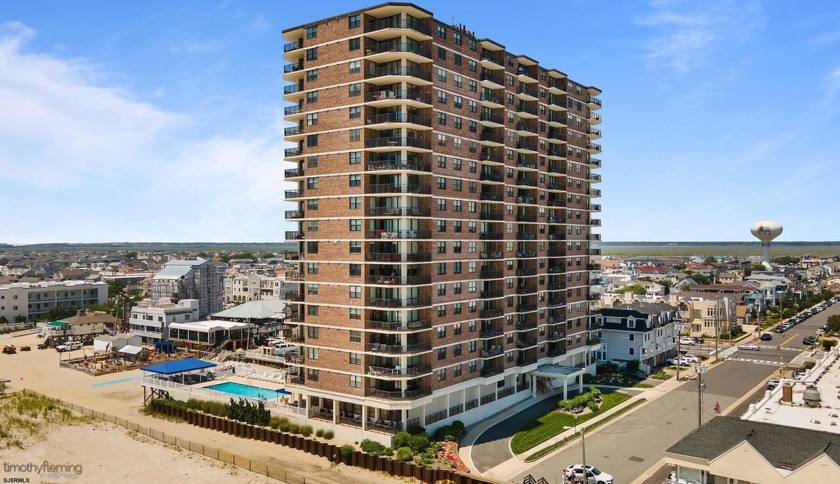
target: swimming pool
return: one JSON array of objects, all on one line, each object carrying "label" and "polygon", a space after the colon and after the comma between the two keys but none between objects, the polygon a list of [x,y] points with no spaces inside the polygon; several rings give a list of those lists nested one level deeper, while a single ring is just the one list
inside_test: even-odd
[{"label": "swimming pool", "polygon": [[[234,382],[225,382],[206,387],[206,389],[243,397],[261,399],[273,399],[277,396],[278,392],[274,390],[262,388]],[[282,390],[281,394],[289,394],[285,390],[279,389]]]}]

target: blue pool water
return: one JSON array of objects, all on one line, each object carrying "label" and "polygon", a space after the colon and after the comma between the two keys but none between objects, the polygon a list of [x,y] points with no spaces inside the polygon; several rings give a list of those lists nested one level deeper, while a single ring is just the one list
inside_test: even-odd
[{"label": "blue pool water", "polygon": [[[225,383],[216,384],[211,386],[205,387],[207,389],[244,397],[262,399],[274,399],[277,395],[277,391],[234,382],[223,382]],[[282,394],[286,393],[284,390]]]}]

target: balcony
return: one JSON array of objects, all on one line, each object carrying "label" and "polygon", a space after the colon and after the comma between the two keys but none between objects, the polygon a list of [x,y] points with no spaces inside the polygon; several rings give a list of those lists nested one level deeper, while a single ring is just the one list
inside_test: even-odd
[{"label": "balcony", "polygon": [[589,122],[592,125],[596,125],[601,123],[602,122],[602,118],[600,114],[594,113],[590,113]]},{"label": "balcony", "polygon": [[[502,373],[503,369],[501,365],[497,365],[499,366],[494,366],[481,369],[480,374],[481,377],[490,377]],[[490,402],[482,402],[483,405]],[[492,393],[490,396],[495,397]],[[482,400],[486,399],[482,396]]]},{"label": "balcony", "polygon": [[427,262],[431,260],[431,254],[425,253],[409,253],[405,254],[386,252],[367,252],[364,259],[369,262]]},{"label": "balcony", "polygon": [[550,342],[555,342],[563,340],[566,336],[564,332],[557,331],[555,332],[548,333],[546,340]]},{"label": "balcony", "polygon": [[304,66],[303,62],[297,62],[299,63],[288,64],[284,66],[284,74],[286,74],[302,70]]},{"label": "balcony", "polygon": [[504,291],[502,290],[483,290],[481,291],[480,292],[480,297],[483,298],[496,298],[503,297],[504,295]]},{"label": "balcony", "polygon": [[502,270],[497,270],[481,269],[479,275],[480,279],[495,279],[502,278],[504,274]]},{"label": "balcony", "polygon": [[385,90],[370,91],[366,95],[365,102],[393,101],[391,100],[406,101],[415,101],[424,104],[431,104],[431,96],[416,89],[402,90]]},{"label": "balcony", "polygon": [[406,367],[394,367],[368,366],[367,375],[385,379],[392,378],[415,378],[432,372],[431,366],[427,365],[416,365],[418,366]]},{"label": "balcony", "polygon": [[431,215],[431,208],[411,207],[370,207],[368,214],[369,216],[406,217],[427,217]]},{"label": "balcony", "polygon": [[414,66],[385,65],[387,66],[377,67],[370,71],[368,79],[372,79],[391,76],[408,77],[413,77],[427,81],[431,81],[431,72],[424,71]]},{"label": "balcony", "polygon": [[531,101],[535,101],[539,99],[537,97],[538,95],[537,88],[531,86],[527,84],[520,84],[516,91],[520,98]]},{"label": "balcony", "polygon": [[534,197],[526,196],[518,196],[517,199],[517,203],[522,204],[536,204],[536,200]]},{"label": "balcony", "polygon": [[559,265],[555,265],[557,266],[549,266],[547,270],[548,274],[556,274],[564,272],[564,267]]},{"label": "balcony", "polygon": [[592,211],[595,212],[600,212],[601,210],[601,205],[599,204],[590,204],[588,208]]},{"label": "balcony", "polygon": [[537,345],[537,343],[536,339],[519,339],[516,343],[516,347],[522,349],[522,348],[526,348],[533,347]]},{"label": "balcony", "polygon": [[298,189],[300,190],[285,190],[285,198],[288,199],[298,198],[304,196],[304,192],[305,193],[303,189]]},{"label": "balcony", "polygon": [[414,400],[429,395],[433,392],[429,386],[424,388],[420,388],[409,390],[403,392],[398,390],[394,391],[380,390],[373,388],[366,389],[366,397],[388,400]]},{"label": "balcony", "polygon": [[284,109],[284,116],[288,116],[301,113],[304,109],[300,106],[298,105],[294,105],[292,106],[286,106]]},{"label": "balcony", "polygon": [[480,200],[487,201],[502,201],[503,198],[501,194],[489,191],[482,191],[480,194]]},{"label": "balcony", "polygon": [[516,275],[520,277],[527,277],[536,276],[537,274],[537,269],[535,268],[522,268],[516,270]]},{"label": "balcony", "polygon": [[599,183],[602,181],[601,176],[600,174],[594,173],[590,173],[589,178],[590,181],[594,183]]},{"label": "balcony", "polygon": [[293,94],[298,92],[301,90],[301,86],[297,84],[291,84],[293,85],[288,85],[284,86],[284,95]]},{"label": "balcony", "polygon": [[303,48],[303,43],[302,39],[301,39],[296,42],[291,42],[284,44],[284,53],[287,53],[298,49]]},{"label": "balcony", "polygon": [[427,295],[426,297],[404,298],[406,299],[398,298],[370,298],[368,301],[368,305],[373,307],[388,308],[408,308],[428,306],[430,305],[430,299]]},{"label": "balcony", "polygon": [[492,124],[499,125],[503,125],[505,121],[503,116],[490,112],[481,112],[480,121]]},{"label": "balcony", "polygon": [[590,338],[587,340],[587,344],[590,345],[597,345],[601,343],[601,339],[599,338]]},{"label": "balcony", "polygon": [[479,238],[482,240],[502,240],[503,236],[503,232],[501,232],[484,231],[479,233]]},{"label": "balcony", "polygon": [[302,147],[297,147],[293,148],[286,148],[284,151],[285,157],[292,157],[302,155],[304,151]]},{"label": "balcony", "polygon": [[480,350],[479,356],[482,358],[490,358],[501,355],[503,353],[501,345],[494,345],[484,349]]},{"label": "balcony", "polygon": [[389,194],[393,193],[396,194],[400,193],[419,194],[430,194],[431,192],[430,186],[426,185],[416,184],[396,185],[392,184],[371,184],[366,186],[367,193],[374,194]]},{"label": "balcony", "polygon": [[596,271],[601,270],[601,268],[599,264],[588,264],[586,267],[587,270],[592,271]]},{"label": "balcony", "polygon": [[532,187],[536,187],[537,185],[537,180],[534,178],[522,177],[518,177],[515,184],[519,185]]},{"label": "balcony", "polygon": [[285,277],[287,281],[305,281],[305,275],[302,273],[297,271],[293,271],[285,274]]},{"label": "balcony", "polygon": [[535,233],[525,232],[518,232],[516,235],[517,240],[536,240],[536,235]]},{"label": "balcony", "polygon": [[302,134],[302,130],[301,127],[297,126],[290,126],[292,127],[288,127],[284,128],[284,136],[293,136],[297,135]]},{"label": "balcony", "polygon": [[536,329],[537,327],[537,322],[533,320],[528,321],[527,319],[526,321],[522,321],[517,323],[516,326],[516,330],[520,331],[524,331]]},{"label": "balcony", "polygon": [[480,175],[480,181],[484,181],[503,182],[503,178],[501,174],[496,172],[490,171],[482,171]]},{"label": "balcony", "polygon": [[480,252],[480,259],[499,260],[504,258],[503,253],[504,252],[498,251],[488,251],[484,252]]},{"label": "balcony", "polygon": [[501,210],[497,211],[486,210],[482,210],[479,216],[479,220],[499,221],[503,220],[504,216],[503,212]]},{"label": "balcony", "polygon": [[429,28],[420,24],[417,20],[412,18],[408,19],[395,19],[391,17],[377,20],[365,24],[364,32],[369,33],[387,29],[410,29],[425,35],[429,37],[430,33]]},{"label": "balcony", "polygon": [[481,53],[480,60],[483,64],[487,63],[491,64],[489,68],[504,69],[504,62],[503,55],[497,51],[483,50]]},{"label": "balcony", "polygon": [[291,178],[304,176],[304,169],[300,168],[297,168],[293,169],[285,169],[284,174],[285,178]]},{"label": "balcony", "polygon": [[547,354],[548,356],[549,357],[555,357],[562,356],[566,354],[566,349],[564,348],[555,348],[557,349],[549,350]]},{"label": "balcony", "polygon": [[517,149],[524,150],[533,151],[537,151],[537,143],[532,141],[527,141],[523,139],[524,140],[520,140],[517,144]]},{"label": "balcony", "polygon": [[536,284],[533,284],[529,285],[518,285],[516,288],[516,293],[521,295],[522,294],[532,294],[537,293],[537,286]]},{"label": "balcony", "polygon": [[402,322],[380,321],[368,321],[366,326],[367,328],[390,332],[411,332],[425,330],[431,328],[431,320],[418,320],[416,321]]},{"label": "balcony", "polygon": [[480,75],[480,79],[483,83],[489,87],[494,88],[504,88],[504,80],[502,74],[487,70],[483,70]]},{"label": "balcony", "polygon": [[482,151],[480,157],[480,161],[488,161],[498,163],[504,163],[504,159],[503,159],[502,155],[498,155],[490,153],[486,151]]},{"label": "balcony", "polygon": [[602,165],[601,160],[599,159],[594,158],[590,158],[588,161],[589,164],[594,166],[597,167],[601,167]]},{"label": "balcony", "polygon": [[303,231],[286,231],[285,234],[285,240],[300,240],[304,239],[305,235]]},{"label": "balcony", "polygon": [[[551,241],[556,240],[565,240],[566,238],[566,233],[564,232],[557,232],[555,233],[549,233],[547,238]],[[561,221],[556,223],[563,223],[561,218]]]},{"label": "balcony", "polygon": [[517,365],[520,366],[526,366],[534,364],[536,364],[537,360],[536,356],[529,356],[525,357],[523,356],[517,360]]},{"label": "balcony", "polygon": [[417,285],[430,284],[431,280],[431,276],[428,274],[422,274],[414,276],[384,275],[368,274],[365,278],[366,284],[387,285]]},{"label": "balcony", "polygon": [[537,169],[537,164],[534,162],[529,161],[526,159],[521,159],[516,163],[517,168],[535,170]]},{"label": "balcony", "polygon": [[586,148],[589,152],[594,153],[600,153],[601,151],[601,145],[596,143],[587,143]]},{"label": "balcony", "polygon": [[401,171],[405,170],[410,171],[417,171],[429,173],[431,172],[431,165],[426,163],[408,161],[398,160],[393,160],[389,161],[369,161],[367,165],[367,171]]},{"label": "balcony", "polygon": [[371,343],[367,344],[365,350],[368,352],[376,353],[399,354],[406,354],[427,352],[431,350],[431,342],[425,342],[405,345],[393,344]]},{"label": "balcony", "polygon": [[402,239],[427,239],[431,238],[431,232],[427,230],[401,230],[395,231],[375,230],[375,231],[366,231],[366,238],[369,239],[397,240]]},{"label": "balcony", "polygon": [[484,329],[479,332],[479,338],[492,338],[501,336],[505,333],[502,329],[493,327],[488,328]]},{"label": "balcony", "polygon": [[601,220],[599,219],[591,219],[589,223],[589,225],[594,226],[601,226]]},{"label": "balcony", "polygon": [[593,97],[589,99],[588,104],[591,110],[592,109],[600,109],[602,105],[601,100]]},{"label": "balcony", "polygon": [[[520,117],[537,117],[537,111],[536,107],[531,106],[524,102],[519,102],[515,111],[520,114]],[[521,114],[526,114],[531,116],[521,116]]]},{"label": "balcony", "polygon": [[516,312],[524,313],[527,312],[532,312],[537,310],[537,304],[535,303],[531,303],[527,304],[520,304],[516,306]]},{"label": "balcony", "polygon": [[400,147],[411,147],[423,149],[430,149],[431,144],[430,141],[431,140],[411,137],[384,137],[378,138],[367,139],[365,142],[365,147],[370,148],[389,147],[387,148]]},{"label": "balcony", "polygon": [[587,131],[587,133],[591,139],[596,139],[601,138],[601,131],[598,129],[592,128],[590,127]]},{"label": "balcony", "polygon": [[504,144],[504,136],[500,133],[498,134],[487,130],[483,130],[480,134],[480,140],[491,143],[502,145]]},{"label": "balcony", "polygon": [[305,215],[303,210],[287,210],[289,211],[285,211],[285,220],[304,218]]},{"label": "balcony", "polygon": [[565,299],[559,298],[549,298],[548,301],[548,307],[559,307],[565,305]]},{"label": "balcony", "polygon": [[414,113],[394,112],[389,112],[366,117],[366,125],[369,126],[381,124],[396,123],[407,123],[425,126],[431,126],[431,121],[429,117],[419,115]]},{"label": "balcony", "polygon": [[592,197],[601,197],[601,190],[599,189],[591,189],[587,190],[587,195],[591,196]]},{"label": "balcony", "polygon": [[485,319],[489,319],[496,318],[500,317],[504,315],[504,311],[501,309],[484,309],[479,312],[480,318]]},{"label": "balcony", "polygon": [[426,58],[431,58],[429,49],[415,42],[383,42],[367,48],[365,53],[369,56],[386,53],[411,53]]}]

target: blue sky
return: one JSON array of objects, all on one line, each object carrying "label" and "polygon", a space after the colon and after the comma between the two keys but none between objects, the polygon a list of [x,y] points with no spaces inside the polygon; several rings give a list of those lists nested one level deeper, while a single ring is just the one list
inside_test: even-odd
[{"label": "blue sky", "polygon": [[[0,20],[0,242],[212,241],[281,242],[286,231],[283,172],[282,107],[282,29],[377,3],[356,1],[310,1],[48,2],[3,2]],[[695,241],[750,240],[749,225],[762,218],[778,219],[786,228],[779,240],[840,240],[840,54],[840,2],[622,0],[618,1],[522,1],[527,8],[507,10],[488,1],[418,2],[441,19],[454,22],[569,74],[575,80],[603,88],[602,188],[602,232],[604,241]]]}]

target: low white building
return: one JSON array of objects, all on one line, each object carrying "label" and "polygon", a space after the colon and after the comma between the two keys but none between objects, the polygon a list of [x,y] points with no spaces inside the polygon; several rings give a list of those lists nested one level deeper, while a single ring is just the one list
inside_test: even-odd
[{"label": "low white building", "polygon": [[61,308],[79,310],[88,308],[93,304],[105,304],[108,297],[108,287],[106,283],[100,282],[87,282],[75,281],[49,281],[34,283],[16,283],[0,285],[0,316],[5,316],[8,321],[14,321],[16,317],[21,316],[25,317],[27,321],[35,321],[44,320],[48,312],[55,308]]},{"label": "low white building", "polygon": [[660,365],[668,358],[676,355],[676,332],[675,323],[679,318],[677,309],[667,304],[647,304],[641,303],[600,309],[594,318],[600,327],[601,348],[595,352],[596,360],[621,364],[636,360],[640,361],[640,369],[648,373],[655,367]]},{"label": "low white building", "polygon": [[95,352],[114,350],[120,350],[124,347],[129,345],[136,346],[142,346],[142,341],[140,336],[127,333],[118,333],[112,336],[110,335],[100,335],[95,338],[93,348]]},{"label": "low white building", "polygon": [[[248,302],[256,300],[263,300],[272,299],[277,300],[282,299],[285,278],[278,276],[264,275],[254,272],[247,274],[236,273],[225,277],[224,284],[224,298],[226,304],[236,304]],[[289,287],[297,289],[297,285]]]},{"label": "low white building", "polygon": [[171,323],[180,322],[184,323],[199,321],[199,301],[195,299],[184,299],[175,303],[146,301],[132,308],[131,317],[129,321],[129,331],[133,334],[141,337],[143,343],[150,343],[168,340],[168,328]]}]

